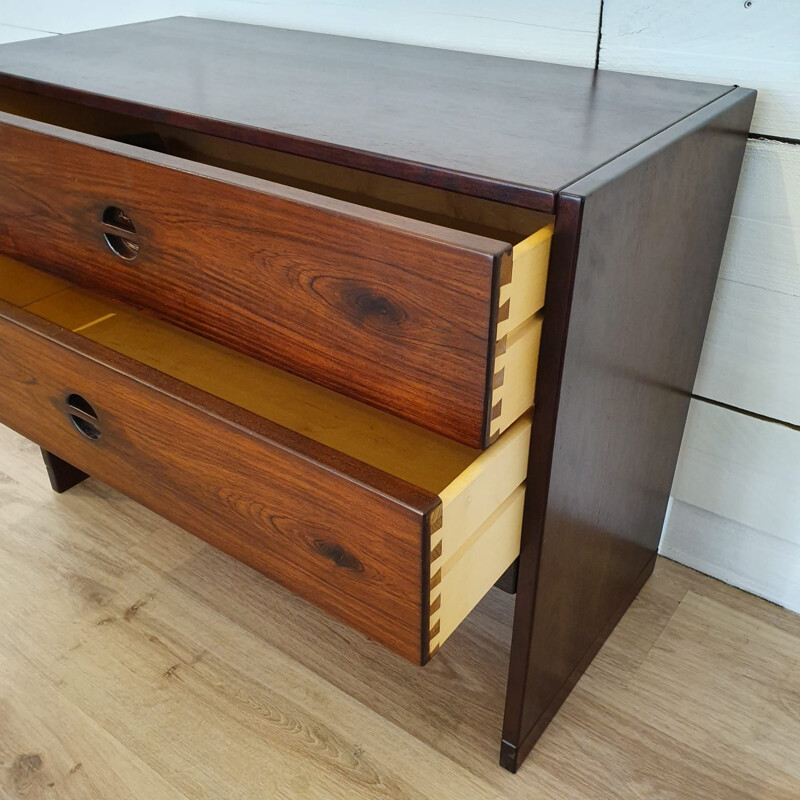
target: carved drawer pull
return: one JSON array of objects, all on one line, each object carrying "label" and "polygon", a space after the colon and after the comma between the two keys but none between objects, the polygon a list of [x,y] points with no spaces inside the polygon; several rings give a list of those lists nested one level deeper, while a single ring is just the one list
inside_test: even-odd
[{"label": "carved drawer pull", "polygon": [[133,222],[126,212],[115,206],[107,206],[103,212],[101,220],[101,227],[104,232],[104,239],[111,251],[120,258],[127,261],[132,261],[138,256],[140,247],[138,235]]},{"label": "carved drawer pull", "polygon": [[98,416],[94,409],[88,401],[79,394],[74,393],[67,395],[66,402],[66,412],[75,429],[83,436],[92,440],[96,440],[100,438],[102,433],[98,425]]}]

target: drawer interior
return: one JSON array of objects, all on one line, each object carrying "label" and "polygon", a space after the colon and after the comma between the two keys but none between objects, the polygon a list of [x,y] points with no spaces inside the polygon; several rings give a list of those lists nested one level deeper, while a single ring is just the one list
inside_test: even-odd
[{"label": "drawer interior", "polygon": [[530,433],[530,414],[525,414],[486,451],[476,450],[148,316],[132,308],[111,302],[17,261],[0,256],[0,299],[267,419],[423,489],[441,498],[441,512],[430,536],[430,656],[439,647],[518,555]]},{"label": "drawer interior", "polygon": [[513,247],[512,256],[501,272],[494,313],[497,321],[495,352],[490,380],[490,437],[492,441],[532,405],[553,218],[546,214],[444,190],[199,133],[182,128],[0,87],[0,110],[109,139],[290,186],[351,203],[510,243]]}]

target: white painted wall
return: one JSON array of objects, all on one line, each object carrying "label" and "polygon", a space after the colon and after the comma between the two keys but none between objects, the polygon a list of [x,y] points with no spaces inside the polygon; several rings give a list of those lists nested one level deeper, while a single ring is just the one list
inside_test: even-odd
[{"label": "white painted wall", "polygon": [[695,391],[696,396],[687,426],[662,545],[663,554],[800,612],[800,1],[789,0],[605,0],[600,27],[601,0],[296,0],[138,0],[134,3],[110,3],[106,0],[0,0],[0,42],[184,14],[589,66],[598,58],[601,68],[744,85],[759,89],[759,100]]}]

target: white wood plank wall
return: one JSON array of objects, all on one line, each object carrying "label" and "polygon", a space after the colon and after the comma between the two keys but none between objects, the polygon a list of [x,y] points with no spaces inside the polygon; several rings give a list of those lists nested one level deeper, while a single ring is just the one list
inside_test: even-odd
[{"label": "white wood plank wall", "polygon": [[106,0],[27,0],[18,3],[7,0],[0,7],[0,25],[11,25],[36,30],[64,33],[178,15],[196,16],[470,51],[588,66],[595,66],[600,0],[571,0],[556,4],[550,0],[355,0],[286,0],[276,2],[267,0],[138,0],[128,3],[113,3]]},{"label": "white wood plank wall", "polygon": [[599,62],[602,68],[743,85],[759,89],[759,97],[694,395],[732,407],[727,408],[698,399],[693,402],[673,487],[673,499],[662,539],[662,554],[800,612],[800,4],[794,0],[647,0],[604,0]]},{"label": "white wood plank wall", "polygon": [[142,0],[126,4],[94,0],[31,0],[0,5],[0,43],[180,14],[357,36],[611,69],[750,86],[759,90],[759,98],[695,392],[662,544],[664,555],[800,611],[800,2],[792,0],[603,0],[488,0],[283,0]]}]

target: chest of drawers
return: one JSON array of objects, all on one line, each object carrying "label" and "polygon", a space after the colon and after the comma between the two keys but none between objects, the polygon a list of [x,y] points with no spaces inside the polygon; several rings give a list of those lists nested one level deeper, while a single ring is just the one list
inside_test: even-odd
[{"label": "chest of drawers", "polygon": [[494,584],[517,593],[501,763],[515,770],[652,570],[756,94],[751,91],[197,19],[177,18],[4,46],[0,58],[0,419],[42,447],[53,488],[62,492],[91,474],[262,572],[406,659],[425,664]]}]

